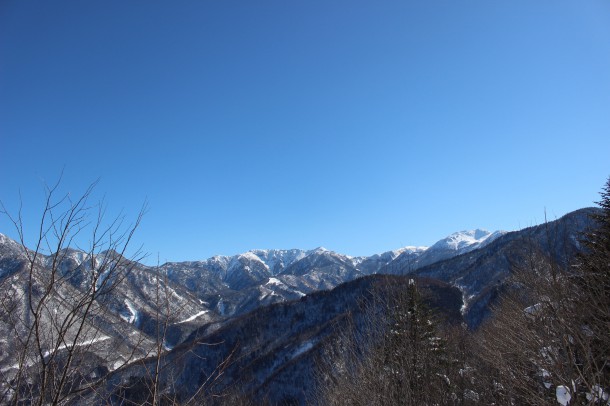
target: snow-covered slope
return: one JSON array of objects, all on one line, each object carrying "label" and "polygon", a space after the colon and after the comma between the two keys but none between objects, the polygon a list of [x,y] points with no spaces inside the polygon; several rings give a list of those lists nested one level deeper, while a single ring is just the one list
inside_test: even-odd
[{"label": "snow-covered slope", "polygon": [[503,232],[499,231],[492,233],[486,230],[480,229],[476,229],[476,230],[462,231],[454,233],[434,244],[430,249],[430,251],[438,251],[451,250],[461,253],[482,247],[503,234]]},{"label": "snow-covered slope", "polygon": [[484,247],[507,232],[501,231],[491,232],[477,228],[476,230],[462,231],[454,233],[443,239],[437,242],[422,254],[417,263],[418,268],[443,260],[447,259]]},{"label": "snow-covered slope", "polygon": [[303,258],[307,255],[307,251],[299,249],[279,250],[271,249],[273,250],[251,250],[250,252],[262,260],[267,266],[273,276],[274,276],[282,272],[287,267]]}]

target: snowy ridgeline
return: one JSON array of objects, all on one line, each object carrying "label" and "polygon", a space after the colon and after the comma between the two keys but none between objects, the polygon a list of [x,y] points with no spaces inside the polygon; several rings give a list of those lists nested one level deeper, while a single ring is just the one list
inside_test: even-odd
[{"label": "snowy ridgeline", "polygon": [[261,300],[274,295],[287,299],[293,299],[320,289],[328,289],[357,277],[379,273],[404,273],[435,262],[453,257],[485,246],[506,233],[497,231],[493,233],[478,229],[455,233],[429,247],[418,247],[410,246],[366,257],[354,257],[337,253],[321,247],[311,250],[292,249],[288,250],[264,250],[258,249],[234,256],[215,256],[204,261],[169,263],[162,266],[172,281],[188,286],[195,291],[214,290],[230,289],[241,291],[250,287],[259,286]]},{"label": "snowy ridgeline", "polygon": [[[359,256],[355,257],[334,252],[322,247],[311,250],[294,249],[284,250],[271,249],[269,250],[257,249],[233,256],[215,256],[203,261],[194,262],[172,263],[171,269],[180,266],[187,268],[203,268],[211,270],[220,274],[227,280],[233,274],[247,268],[251,273],[261,269],[269,276],[275,276],[285,273],[293,273],[299,262],[311,262],[312,258],[331,256],[337,261],[354,268],[358,269],[361,264],[368,262],[380,263],[376,270],[403,255],[418,256],[425,253],[432,258],[436,256],[444,258],[457,255],[483,247],[507,233],[503,231],[490,232],[480,229],[466,231],[456,232],[439,241],[430,247],[420,246],[409,246],[366,257]],[[307,257],[311,261],[305,261]]]}]

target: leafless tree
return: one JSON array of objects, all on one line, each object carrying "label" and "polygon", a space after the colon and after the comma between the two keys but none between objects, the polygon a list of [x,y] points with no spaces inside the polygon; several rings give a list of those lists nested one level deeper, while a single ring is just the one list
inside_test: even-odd
[{"label": "leafless tree", "polygon": [[[145,212],[144,206],[131,224],[127,224],[123,215],[106,221],[104,204],[90,205],[95,184],[91,184],[80,196],[74,199],[70,194],[59,195],[59,180],[55,185],[45,187],[46,196],[33,249],[27,249],[22,210],[13,216],[2,203],[1,211],[14,225],[21,248],[21,258],[12,274],[3,276],[0,289],[0,320],[10,351],[4,358],[4,366],[0,372],[1,402],[7,404],[63,404],[78,393],[102,380],[110,368],[117,368],[131,360],[137,345],[129,347],[127,337],[124,343],[113,342],[114,346],[124,346],[121,358],[115,357],[116,353],[99,350],[112,339],[107,333],[114,328],[113,321],[119,321],[117,317],[109,312],[106,302],[142,257],[141,251],[137,250],[127,258],[129,246]],[[82,241],[88,241],[88,246],[76,252],[70,248]],[[107,359],[98,359],[105,352]]]},{"label": "leafless tree", "polygon": [[[479,349],[488,375],[494,377],[488,384],[486,397],[499,404],[557,404],[559,392],[566,393],[570,399],[570,404],[606,404],[610,396],[610,339],[608,333],[610,326],[610,267],[608,243],[610,239],[610,182],[603,193],[602,216],[595,216],[599,223],[585,235],[586,250],[578,257],[563,265],[550,255],[534,249],[530,252],[527,265],[515,270],[509,286],[500,303],[494,309],[493,316],[478,334]],[[549,239],[556,237],[549,232]]]},{"label": "leafless tree", "polygon": [[576,276],[576,283],[580,292],[581,323],[588,338],[589,347],[587,349],[588,369],[587,373],[589,389],[600,392],[599,387],[607,394],[610,392],[610,330],[610,176],[601,191],[602,199],[598,202],[601,212],[592,216],[596,223],[594,228],[584,235],[585,250],[578,258],[575,272]]}]

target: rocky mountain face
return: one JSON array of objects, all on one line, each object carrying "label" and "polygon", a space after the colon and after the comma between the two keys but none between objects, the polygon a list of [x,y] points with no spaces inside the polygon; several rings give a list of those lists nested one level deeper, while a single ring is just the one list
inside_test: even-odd
[{"label": "rocky mountain face", "polygon": [[[137,382],[147,370],[143,363],[122,366],[121,361],[154,357],[160,323],[168,329],[162,338],[163,362],[180,367],[172,370],[172,383],[184,389],[176,396],[187,396],[216,370],[221,360],[237,356],[240,360],[224,371],[225,383],[218,382],[218,389],[226,390],[225,382],[241,382],[254,397],[276,400],[291,398],[302,402],[304,390],[312,383],[311,369],[325,342],[331,339],[347,315],[359,315],[358,305],[374,281],[382,274],[423,278],[436,290],[437,306],[456,319],[462,317],[474,329],[488,314],[489,305],[507,285],[507,277],[517,269],[527,270],[533,259],[543,255],[564,267],[580,248],[579,239],[582,232],[592,226],[589,215],[597,209],[582,209],[543,225],[509,233],[478,230],[455,233],[429,247],[408,247],[368,257],[351,257],[321,248],[310,250],[254,250],[234,256],[216,256],[203,261],[167,263],[159,267],[150,267],[129,261],[112,252],[103,252],[92,256],[69,248],[54,256],[39,255],[32,269],[21,245],[0,234],[0,286],[4,307],[13,313],[0,317],[0,338],[5,349],[18,346],[16,339],[28,325],[28,299],[45,294],[54,260],[61,283],[50,293],[49,309],[41,319],[41,328],[49,330],[71,310],[67,298],[78,298],[87,287],[91,276],[100,270],[100,264],[121,262],[124,278],[99,303],[101,316],[86,324],[87,333],[77,341],[96,357],[99,375],[113,371],[108,393],[115,393],[111,383]],[[10,380],[19,364],[12,352],[0,351],[0,372],[4,382]],[[48,351],[65,352],[66,348],[60,345]],[[15,327],[15,320],[20,320],[22,327]]]}]

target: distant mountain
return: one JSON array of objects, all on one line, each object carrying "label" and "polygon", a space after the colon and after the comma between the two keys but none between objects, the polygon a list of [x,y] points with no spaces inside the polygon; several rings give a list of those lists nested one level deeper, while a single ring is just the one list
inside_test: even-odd
[{"label": "distant mountain", "polygon": [[469,252],[483,247],[506,233],[505,231],[497,231],[492,233],[485,230],[477,229],[476,230],[464,231],[454,233],[436,243],[430,247],[422,247],[404,250],[394,259],[383,266],[378,272],[392,274],[407,274],[427,265]]},{"label": "distant mountain", "polygon": [[420,259],[421,266],[468,252],[484,247],[507,232],[501,231],[497,231],[492,233],[488,231],[480,229],[464,231],[454,233],[436,243],[425,252]]},{"label": "distant mountain", "polygon": [[356,258],[358,267],[364,274],[388,273],[381,271],[386,265],[394,263],[398,258],[403,257],[397,263],[405,260],[410,257],[413,261],[421,256],[429,248],[424,246],[418,247],[409,246],[403,248],[378,254],[368,257],[360,257]]},{"label": "distant mountain", "polygon": [[[60,328],[58,324],[69,318],[74,326],[79,326],[79,304],[86,300],[94,273],[101,269],[106,272],[116,263],[120,263],[117,273],[99,274],[96,286],[100,289],[95,306],[95,317],[87,320],[81,329],[82,338],[76,342],[95,344],[97,351],[105,352],[104,363],[100,367],[111,370],[124,361],[149,355],[154,347],[154,339],[158,320],[168,321],[169,329],[165,345],[171,347],[180,341],[194,329],[194,323],[198,325],[218,319],[217,315],[187,289],[164,278],[153,269],[130,261],[111,251],[105,251],[93,256],[74,249],[65,249],[52,256],[38,254],[33,265],[28,261],[23,247],[0,233],[0,337],[4,338],[4,347],[18,349],[20,345],[19,338],[25,336],[31,319],[30,301],[36,305],[43,296],[47,297],[40,311],[39,327],[48,337],[48,343],[43,339],[40,345],[51,351],[57,340],[53,332]],[[0,351],[0,370],[9,375],[17,364],[15,358],[19,350],[11,351]],[[105,290],[103,283],[108,280],[107,285],[114,284],[113,278],[122,278],[111,290]],[[70,343],[76,331],[70,330],[64,342]]]},{"label": "distant mountain", "polygon": [[429,247],[407,247],[367,257],[353,257],[337,253],[321,247],[311,250],[253,250],[233,256],[216,256],[204,261],[172,263],[163,264],[161,268],[173,282],[186,287],[201,299],[213,305],[218,314],[224,316],[232,316],[248,312],[259,306],[296,299],[304,295],[320,290],[331,289],[341,283],[367,275],[382,273],[394,274],[411,272],[423,266],[483,247],[505,233],[501,231],[492,233],[482,230],[457,232]]}]

